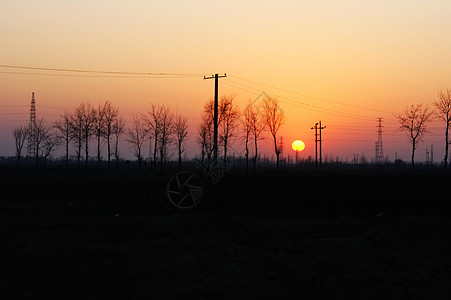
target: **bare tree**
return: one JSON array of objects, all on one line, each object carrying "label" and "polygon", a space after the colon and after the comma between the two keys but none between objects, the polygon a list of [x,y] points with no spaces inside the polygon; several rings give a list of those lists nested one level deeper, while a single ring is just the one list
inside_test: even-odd
[{"label": "bare tree", "polygon": [[158,140],[160,135],[161,129],[160,119],[162,106],[152,103],[150,109],[147,113],[147,115],[143,115],[143,117],[147,125],[148,130],[150,134],[150,138],[153,138],[154,142],[153,160],[154,166],[154,170],[156,170],[157,158]]},{"label": "bare tree", "polygon": [[57,131],[56,133],[59,138],[64,141],[65,149],[65,155],[66,167],[68,167],[69,163],[69,146],[71,138],[71,116],[66,111],[62,116],[61,114],[61,119],[57,121],[54,123],[54,127]]},{"label": "bare tree", "polygon": [[170,108],[163,105],[161,111],[160,119],[161,129],[159,139],[159,143],[160,165],[160,174],[163,174],[164,166],[169,156],[168,149],[169,144],[173,141],[171,139],[173,132],[174,118],[174,114],[170,110]]},{"label": "bare tree", "polygon": [[285,121],[285,116],[283,112],[280,108],[278,99],[267,96],[263,100],[262,114],[265,126],[273,137],[275,156],[276,154],[276,166],[279,170],[279,156],[281,152],[277,144],[277,134],[281,126]]},{"label": "bare tree", "polygon": [[70,116],[70,133],[71,139],[74,143],[76,147],[77,163],[77,167],[81,166],[80,165],[81,153],[83,145],[84,138],[83,123],[83,117],[82,112],[80,109],[76,109]]},{"label": "bare tree", "polygon": [[445,150],[444,161],[445,170],[446,172],[448,163],[449,145],[449,131],[451,124],[451,90],[447,89],[446,91],[438,91],[438,99],[432,103],[436,108],[437,117],[445,122],[446,127],[445,128]]},{"label": "bare tree", "polygon": [[134,153],[138,161],[139,167],[141,168],[143,158],[141,152],[142,154],[142,148],[145,141],[146,141],[148,132],[145,125],[143,121],[139,116],[133,115],[133,120],[132,127],[127,130],[127,141],[130,143]]},{"label": "bare tree", "polygon": [[227,162],[227,154],[228,148],[232,143],[239,125],[240,110],[234,101],[235,95],[228,96],[222,96],[219,103],[218,112],[219,117],[218,120],[218,127],[220,128],[220,132],[219,136],[220,142],[223,147],[223,156],[224,166]]},{"label": "bare tree", "polygon": [[61,140],[60,136],[55,132],[53,132],[49,127],[49,131],[48,134],[43,142],[43,163],[45,168],[47,161],[48,158],[59,144],[60,144]]},{"label": "bare tree", "polygon": [[157,158],[157,154],[159,154],[160,168],[160,172],[162,172],[164,163],[167,158],[168,152],[168,146],[172,132],[172,128],[174,120],[174,117],[169,107],[168,107],[163,104],[154,104],[152,103],[147,115],[142,115],[147,125],[151,137],[154,141],[154,150],[153,152],[154,168],[156,171]]},{"label": "bare tree", "polygon": [[412,144],[412,153],[411,157],[412,169],[414,169],[414,156],[416,148],[418,144],[422,139],[426,131],[427,124],[431,121],[434,111],[429,111],[429,105],[423,106],[423,104],[415,105],[412,104],[405,109],[403,113],[399,114],[394,114],[398,121],[400,125],[399,130],[407,132],[409,140]]},{"label": "bare tree", "polygon": [[81,122],[81,127],[83,135],[85,154],[85,167],[87,167],[89,156],[89,142],[94,132],[95,126],[96,112],[93,106],[87,101],[80,104],[75,110],[75,114]]},{"label": "bare tree", "polygon": [[116,168],[118,168],[119,164],[119,144],[120,136],[124,133],[125,129],[124,121],[123,121],[122,117],[118,116],[114,119],[112,126],[112,133],[114,137],[114,154],[116,162]]},{"label": "bare tree", "polygon": [[15,146],[16,162],[16,166],[18,167],[21,156],[22,151],[26,140],[27,140],[28,136],[28,127],[20,126],[21,127],[14,128],[12,132],[13,135],[15,140]]},{"label": "bare tree", "polygon": [[103,107],[99,104],[97,109],[94,110],[94,121],[93,119],[94,134],[96,138],[97,144],[97,155],[98,167],[100,167],[101,161],[101,139],[104,135],[105,127],[105,120],[104,107]]},{"label": "bare tree", "polygon": [[245,109],[243,113],[244,119],[243,121],[246,133],[246,151],[247,155],[246,156],[246,161],[248,154],[248,145],[247,139],[252,136],[253,140],[254,147],[253,164],[254,171],[256,170],[256,166],[259,155],[258,148],[258,141],[261,135],[265,128],[265,124],[262,119],[260,109],[260,107],[256,105],[249,101],[249,102]]},{"label": "bare tree", "polygon": [[119,109],[118,108],[113,106],[110,101],[106,101],[103,106],[102,108],[104,116],[104,131],[103,133],[107,143],[107,151],[108,167],[110,167],[111,157],[111,148],[110,141],[113,134],[113,128],[117,118],[118,118],[119,113]]},{"label": "bare tree", "polygon": [[182,157],[183,152],[185,151],[183,145],[187,137],[189,124],[188,126],[188,119],[187,117],[183,117],[179,114],[175,117],[174,128],[174,133],[175,133],[178,152],[178,167],[180,171],[181,169]]},{"label": "bare tree", "polygon": [[198,133],[199,135],[197,140],[201,148],[201,160],[204,164],[206,159],[208,164],[209,164],[213,154],[214,149],[213,136],[213,130],[214,132],[213,123],[213,119],[214,109],[213,111],[214,102],[211,98],[204,106],[203,112],[201,116],[201,121],[198,128]]},{"label": "bare tree", "polygon": [[36,162],[36,165],[39,165],[39,152],[45,140],[49,137],[51,129],[47,125],[43,119],[38,119],[40,120],[37,120],[35,125],[33,128],[33,144],[35,148],[36,157],[35,155]]}]

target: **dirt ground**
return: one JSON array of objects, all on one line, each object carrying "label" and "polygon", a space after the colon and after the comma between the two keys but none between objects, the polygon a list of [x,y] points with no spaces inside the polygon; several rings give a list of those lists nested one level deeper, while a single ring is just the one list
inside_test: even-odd
[{"label": "dirt ground", "polygon": [[268,211],[228,210],[205,208],[183,213],[165,206],[155,210],[135,209],[119,209],[114,205],[104,210],[88,206],[89,198],[77,202],[71,193],[57,201],[40,195],[37,200],[27,201],[10,192],[0,205],[0,299],[431,299],[448,299],[451,291],[451,217],[441,211],[398,214],[393,210],[378,210],[372,207],[355,210],[323,210],[319,206],[304,210],[272,212]]},{"label": "dirt ground", "polygon": [[306,215],[297,217],[280,215],[244,215],[209,213],[181,213],[169,211],[143,217],[120,215],[68,215],[28,214],[15,206],[1,212],[1,265],[0,290],[3,299],[303,299],[446,299],[451,293],[451,279],[450,244],[451,222],[446,218],[434,216],[395,218],[374,215],[362,216],[344,215],[340,216]]}]

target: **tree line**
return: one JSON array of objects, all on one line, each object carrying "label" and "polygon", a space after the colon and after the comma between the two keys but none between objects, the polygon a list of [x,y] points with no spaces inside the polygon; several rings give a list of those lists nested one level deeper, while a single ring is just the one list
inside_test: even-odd
[{"label": "tree line", "polygon": [[[137,114],[133,114],[130,126],[126,127],[123,118],[119,113],[119,109],[108,100],[96,107],[87,101],[81,103],[71,112],[66,112],[59,117],[57,121],[49,123],[42,118],[24,125],[13,128],[12,132],[15,142],[15,153],[17,167],[20,162],[26,144],[27,154],[33,153],[33,158],[38,166],[41,162],[45,165],[47,160],[58,147],[64,148],[66,166],[69,166],[71,147],[75,153],[77,166],[87,166],[91,151],[90,147],[94,141],[97,163],[100,167],[102,160],[102,144],[106,145],[106,158],[108,167],[111,167],[113,156],[118,168],[120,157],[119,144],[123,139],[127,142],[141,169],[143,158],[143,146],[147,141],[151,146],[153,169],[163,171],[167,162],[175,155],[180,170],[187,140],[189,126],[187,117],[173,112],[171,108],[164,104],[151,103],[148,112]],[[285,121],[285,117],[277,99],[267,96],[259,103],[248,102],[242,111],[235,100],[235,95],[225,95],[220,98],[218,109],[218,151],[222,156],[223,165],[227,165],[230,148],[235,142],[240,141],[244,146],[244,152],[247,170],[251,160],[255,171],[260,156],[259,152],[258,143],[263,137],[263,132],[268,132],[273,139],[276,164],[278,169],[281,150],[277,137],[280,127]],[[200,161],[205,164],[212,164],[214,148],[213,134],[214,114],[214,101],[211,99],[204,104],[197,130],[197,136],[196,141],[200,148]]]}]

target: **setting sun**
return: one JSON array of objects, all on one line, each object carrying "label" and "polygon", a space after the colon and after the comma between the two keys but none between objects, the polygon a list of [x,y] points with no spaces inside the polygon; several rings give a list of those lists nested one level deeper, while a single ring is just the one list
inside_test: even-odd
[{"label": "setting sun", "polygon": [[295,140],[292,144],[292,149],[295,151],[303,151],[305,148],[305,143],[303,141],[299,140]]}]

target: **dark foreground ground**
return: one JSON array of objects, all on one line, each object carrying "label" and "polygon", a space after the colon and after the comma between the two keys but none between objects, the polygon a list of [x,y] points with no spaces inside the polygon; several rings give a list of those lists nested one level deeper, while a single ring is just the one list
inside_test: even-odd
[{"label": "dark foreground ground", "polygon": [[449,299],[451,292],[451,216],[448,208],[450,179],[440,174],[429,172],[414,175],[389,171],[332,171],[319,174],[312,172],[268,172],[253,176],[230,172],[216,185],[208,185],[207,200],[197,210],[186,212],[174,211],[164,198],[166,177],[156,178],[144,172],[138,177],[136,170],[117,173],[93,170],[17,170],[4,168],[0,170],[2,194],[0,205],[0,299]]}]

